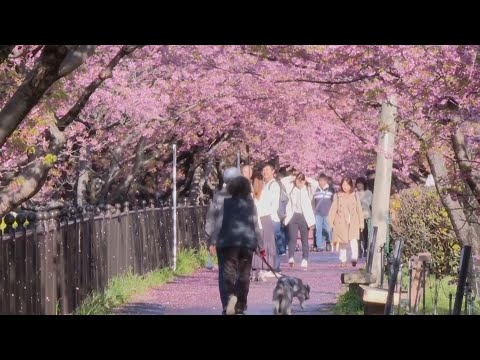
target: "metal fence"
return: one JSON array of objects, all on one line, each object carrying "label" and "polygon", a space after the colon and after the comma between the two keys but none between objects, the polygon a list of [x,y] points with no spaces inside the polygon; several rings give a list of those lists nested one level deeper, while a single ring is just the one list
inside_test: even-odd
[{"label": "metal fence", "polygon": [[[172,266],[173,231],[172,208],[168,205],[156,203],[152,200],[148,204],[144,201],[131,207],[128,203],[94,207],[61,209],[49,212],[26,213],[15,216],[11,214],[6,215],[4,220],[7,225],[3,235],[0,231],[0,314],[71,314],[91,292],[103,290],[111,278],[131,270],[136,274],[143,274],[155,269]],[[178,226],[177,231],[177,248],[197,248],[204,239],[204,228],[207,206],[203,205],[197,206],[185,204],[177,207]],[[12,228],[16,221],[17,229]]]}]

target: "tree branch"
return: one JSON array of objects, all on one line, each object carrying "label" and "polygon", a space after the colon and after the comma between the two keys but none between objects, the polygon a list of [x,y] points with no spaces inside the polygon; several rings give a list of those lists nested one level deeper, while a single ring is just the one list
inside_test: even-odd
[{"label": "tree branch", "polygon": [[320,84],[328,85],[343,84],[349,84],[371,78],[379,76],[378,72],[375,73],[370,75],[361,75],[349,80],[320,80],[300,79],[296,79],[278,80],[274,82],[276,83],[283,83],[302,82]]},{"label": "tree branch", "polygon": [[328,106],[334,113],[344,124],[352,133],[354,135],[364,144],[367,144],[368,142],[365,138],[357,133],[354,129],[349,126],[345,118],[341,116],[331,104],[328,104]]},{"label": "tree branch", "polygon": [[422,142],[426,142],[427,140],[425,137],[426,132],[425,132],[414,122],[405,122],[405,126],[412,134],[416,136],[418,140]]},{"label": "tree branch", "polygon": [[124,45],[110,62],[102,71],[95,80],[92,81],[85,89],[75,104],[60,120],[58,126],[61,131],[62,131],[76,119],[80,113],[87,103],[90,97],[96,90],[104,81],[112,76],[113,70],[122,58],[130,54],[138,48],[143,46],[138,45],[134,46],[128,45]]},{"label": "tree branch", "polygon": [[[35,155],[37,161],[31,162],[24,169],[20,175],[10,182],[11,185],[3,188],[0,192],[0,215],[2,216],[32,197],[38,192],[46,181],[49,169],[54,165],[55,161],[51,158],[47,158],[46,155],[53,155],[58,154],[63,147],[66,141],[64,134],[57,129],[53,124],[47,132],[47,138],[49,141],[49,148],[47,152],[38,151]],[[10,187],[16,183],[18,188],[14,190]]]},{"label": "tree branch", "polygon": [[52,84],[62,77],[67,75],[81,65],[77,60],[76,66],[68,66],[68,72],[64,69],[63,76],[58,75],[59,68],[71,51],[68,46],[47,45],[43,48],[42,53],[37,63],[29,73],[27,77],[8,101],[0,112],[0,149],[4,145],[7,140],[21,123],[30,111],[40,100],[43,95]]},{"label": "tree branch", "polygon": [[0,64],[2,64],[8,57],[12,51],[14,49],[15,45],[0,45]]},{"label": "tree branch", "polygon": [[64,60],[60,65],[58,72],[58,77],[63,77],[67,75],[80,66],[93,54],[97,46],[95,45],[80,45],[73,49],[72,49]]},{"label": "tree branch", "polygon": [[[56,125],[52,123],[46,135],[49,142],[48,150],[44,154],[40,149],[35,154],[39,160],[26,168],[18,178],[17,184],[20,184],[20,190],[16,192],[11,191],[9,185],[0,191],[0,214],[4,214],[35,195],[40,190],[48,176],[48,172],[55,162],[55,156],[58,156],[63,148],[66,141],[63,131],[65,127],[61,129]],[[40,87],[43,92],[49,87],[46,87],[45,72],[48,72],[48,80],[50,84],[54,82],[55,75],[54,73],[69,51],[67,47],[58,47],[46,46],[41,57],[46,58],[37,65],[37,73],[32,73],[38,75],[38,80],[32,75],[21,85],[27,84],[28,88],[23,90],[29,95],[28,89],[32,86],[36,86],[36,92]],[[110,67],[101,72],[101,75],[106,76],[114,69]],[[126,53],[131,53],[131,47],[122,48]],[[80,111],[79,106],[79,100],[74,106],[76,111]],[[0,125],[4,125],[1,122],[5,107],[0,114]],[[10,103],[15,99],[15,95],[20,92],[20,87],[14,96],[10,99]],[[82,108],[86,103],[82,93]],[[42,73],[39,68],[43,65],[46,65]],[[73,114],[72,109],[66,114]],[[42,156],[51,155],[50,159]],[[15,113],[18,119],[19,115]],[[6,141],[6,137],[2,144]],[[40,81],[40,86],[37,81]]]}]

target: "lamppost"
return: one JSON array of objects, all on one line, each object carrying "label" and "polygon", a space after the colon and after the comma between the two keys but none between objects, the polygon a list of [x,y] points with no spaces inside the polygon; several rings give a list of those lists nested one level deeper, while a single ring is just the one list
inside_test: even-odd
[{"label": "lamppost", "polygon": [[172,147],[173,149],[173,169],[172,174],[173,186],[172,197],[173,197],[172,201],[173,205],[172,209],[173,221],[173,270],[176,271],[177,259],[177,194],[176,183],[177,161],[177,147],[175,142]]}]

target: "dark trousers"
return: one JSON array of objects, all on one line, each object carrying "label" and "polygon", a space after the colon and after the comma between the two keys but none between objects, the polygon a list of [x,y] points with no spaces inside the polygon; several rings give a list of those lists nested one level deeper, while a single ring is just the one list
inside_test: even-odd
[{"label": "dark trousers", "polygon": [[[245,311],[247,307],[247,299],[250,283],[250,273],[254,251],[247,248],[239,247],[232,247],[230,248],[217,248],[217,252],[219,260],[219,289],[223,308],[225,309],[227,305],[229,297],[234,294],[237,298],[236,311],[241,312]],[[224,265],[220,266],[220,257]]]},{"label": "dark trousers", "polygon": [[219,283],[219,292],[222,305],[222,309],[225,309],[227,305],[228,301],[228,297],[226,294],[224,282],[224,264],[225,260],[224,253],[221,249],[217,248],[218,271],[219,273],[218,277]]},{"label": "dark trousers", "polygon": [[364,221],[364,226],[363,230],[360,234],[360,242],[361,246],[359,246],[359,256],[361,257],[363,251],[363,254],[365,257],[368,249],[368,219],[367,219],[365,220]]},{"label": "dark trousers", "polygon": [[285,233],[282,228],[284,226],[279,222],[272,221],[273,225],[274,234],[276,247],[277,251],[277,254],[285,254],[286,252],[286,244]]},{"label": "dark trousers", "polygon": [[287,232],[284,225],[280,222],[273,222],[273,226],[276,246],[276,250],[275,263],[270,265],[275,267],[275,271],[279,272],[282,270],[280,269],[281,259],[280,257],[282,254],[286,254],[287,238]]},{"label": "dark trousers", "polygon": [[308,260],[309,249],[308,240],[308,226],[304,217],[303,214],[295,213],[291,219],[288,224],[289,238],[289,244],[288,248],[289,258],[293,258],[294,256],[295,249],[298,236],[298,231],[300,231],[300,235],[302,244],[302,255],[303,259]]}]

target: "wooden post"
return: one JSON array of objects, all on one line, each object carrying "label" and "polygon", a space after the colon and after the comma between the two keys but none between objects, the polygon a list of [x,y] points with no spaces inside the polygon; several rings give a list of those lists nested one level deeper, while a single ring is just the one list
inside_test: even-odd
[{"label": "wooden post", "polygon": [[377,282],[371,286],[378,286],[381,278],[381,261],[379,249],[385,245],[388,231],[389,207],[391,187],[394,142],[396,130],[396,99],[393,95],[388,102],[382,103],[382,108],[379,127],[380,132],[379,139],[379,147],[377,157],[373,198],[372,205],[372,226],[378,226],[375,250],[373,254],[372,273],[376,275]]}]

